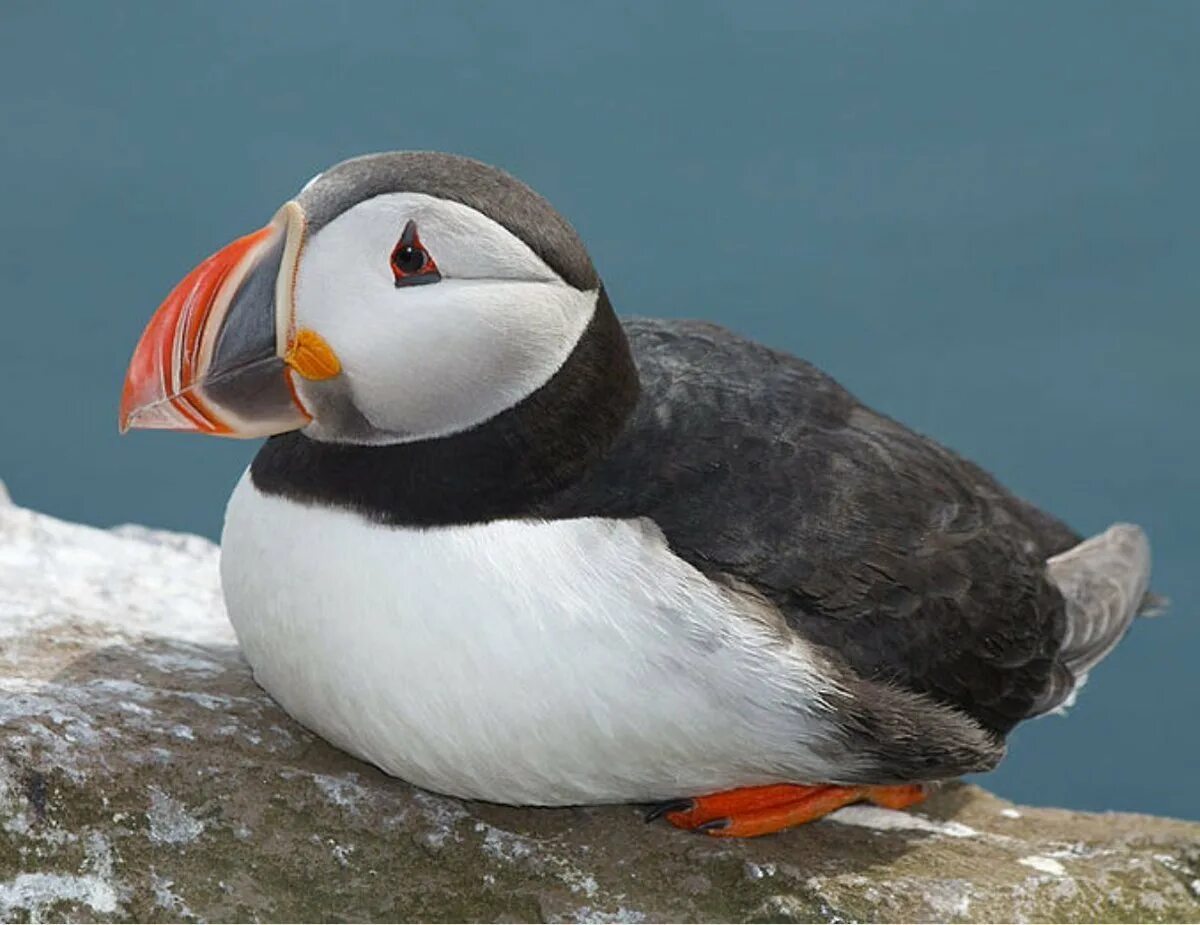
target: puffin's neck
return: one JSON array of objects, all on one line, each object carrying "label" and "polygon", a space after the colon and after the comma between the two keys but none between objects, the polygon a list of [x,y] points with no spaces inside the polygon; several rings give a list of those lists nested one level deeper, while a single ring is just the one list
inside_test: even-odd
[{"label": "puffin's neck", "polygon": [[539,502],[577,481],[612,444],[638,400],[638,378],[626,337],[602,287],[593,317],[569,358],[547,383],[512,408],[467,431],[438,439],[383,446],[367,446],[316,442],[297,432],[270,438],[250,466],[253,483],[261,491],[303,502],[356,511],[373,520],[396,525],[427,526],[481,522],[531,514]]}]

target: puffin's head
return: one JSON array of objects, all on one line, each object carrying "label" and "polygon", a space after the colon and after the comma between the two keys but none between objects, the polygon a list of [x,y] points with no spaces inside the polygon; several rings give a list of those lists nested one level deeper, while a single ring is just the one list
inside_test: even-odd
[{"label": "puffin's head", "polygon": [[263,436],[301,429],[320,441],[368,444],[399,443],[462,432],[513,406],[543,386],[571,355],[597,310],[601,283],[584,247],[568,223],[536,193],[507,174],[473,160],[434,153],[388,153],[350,159],[317,176],[262,229],[237,240],[204,261],[173,290],[149,323],[132,358],[122,394],[120,428],[164,428],[240,437]]}]

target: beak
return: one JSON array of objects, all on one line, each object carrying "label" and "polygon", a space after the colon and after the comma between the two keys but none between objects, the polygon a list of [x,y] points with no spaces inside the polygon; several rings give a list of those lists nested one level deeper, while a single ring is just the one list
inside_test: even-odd
[{"label": "beak", "polygon": [[133,354],[124,384],[120,408],[120,429],[157,428],[248,438],[277,434],[304,427],[311,419],[295,389],[293,371],[311,379],[328,379],[342,371],[334,351],[315,332],[295,329],[292,289],[305,229],[305,217],[299,205],[289,201],[267,226],[235,241],[208,258],[179,283],[151,318]]}]

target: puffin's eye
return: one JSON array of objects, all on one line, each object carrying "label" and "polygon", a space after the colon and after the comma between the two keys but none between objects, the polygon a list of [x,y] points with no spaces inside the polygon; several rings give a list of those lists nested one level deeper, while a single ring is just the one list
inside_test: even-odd
[{"label": "puffin's eye", "polygon": [[409,220],[391,254],[390,262],[396,287],[433,283],[441,279],[436,263],[420,241],[415,221]]}]

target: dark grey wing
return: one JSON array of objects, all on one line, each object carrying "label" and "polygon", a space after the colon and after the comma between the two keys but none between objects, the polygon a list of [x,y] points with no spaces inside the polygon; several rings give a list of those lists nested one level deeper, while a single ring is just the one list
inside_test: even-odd
[{"label": "dark grey wing", "polygon": [[777,604],[798,633],[839,653],[865,679],[902,685],[965,711],[992,731],[1004,733],[1044,701],[1065,629],[1064,600],[1046,578],[1046,558],[1079,542],[1070,529],[1009,494],[982,470],[937,444],[866,408],[829,377],[805,362],[737,337],[717,326],[693,322],[633,320],[624,323],[641,376],[642,394],[632,419],[606,458],[581,481],[544,504],[540,513],[555,517],[592,515],[649,517],[659,525],[676,553],[706,573],[747,581]]}]

